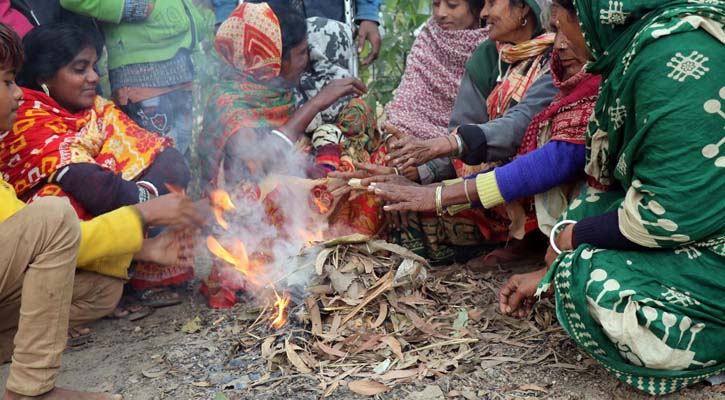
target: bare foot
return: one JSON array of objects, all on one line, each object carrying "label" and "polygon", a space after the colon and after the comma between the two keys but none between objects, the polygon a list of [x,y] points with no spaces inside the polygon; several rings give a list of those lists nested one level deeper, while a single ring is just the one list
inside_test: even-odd
[{"label": "bare foot", "polygon": [[39,396],[25,396],[11,392],[7,390],[5,391],[4,400],[82,400],[122,400],[122,396],[117,394],[113,395],[102,393],[83,392],[60,388],[55,388],[51,391]]},{"label": "bare foot", "polygon": [[134,255],[134,259],[138,261],[152,262],[162,265],[183,265],[189,263],[190,257],[193,257],[193,244],[184,243],[188,235],[178,228],[168,228],[155,237],[144,239],[141,250]]}]

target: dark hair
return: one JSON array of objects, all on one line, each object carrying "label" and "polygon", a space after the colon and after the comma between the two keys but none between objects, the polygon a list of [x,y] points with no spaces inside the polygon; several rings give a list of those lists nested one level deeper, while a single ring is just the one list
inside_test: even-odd
[{"label": "dark hair", "polygon": [[471,12],[477,19],[479,15],[484,6],[485,0],[467,0],[468,5]]},{"label": "dark hair", "polygon": [[39,90],[39,82],[53,77],[59,70],[67,65],[80,53],[85,49],[92,48],[100,55],[103,45],[103,41],[101,37],[92,25],[83,23],[71,24],[64,22],[59,22],[38,26],[30,31],[23,40],[23,45],[26,57],[26,61],[19,73],[17,78],[18,84],[32,89]]},{"label": "dark hair", "polygon": [[21,40],[16,32],[6,24],[0,22],[0,68],[16,72],[20,69],[23,63],[23,51],[21,43]]},{"label": "dark hair", "polygon": [[567,10],[570,14],[575,15],[576,15],[576,9],[573,0],[553,0],[553,4],[554,3],[563,8]]},{"label": "dark hair", "polygon": [[289,57],[291,49],[304,41],[307,36],[307,25],[304,16],[297,10],[285,4],[279,2],[271,1],[268,4],[278,19],[280,25],[282,40],[282,58],[285,59]]}]

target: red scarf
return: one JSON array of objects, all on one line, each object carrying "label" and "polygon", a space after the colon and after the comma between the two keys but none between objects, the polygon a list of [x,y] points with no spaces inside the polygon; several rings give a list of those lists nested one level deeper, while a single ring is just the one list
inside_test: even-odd
[{"label": "red scarf", "polygon": [[552,76],[555,85],[560,91],[549,106],[533,118],[528,127],[518,151],[519,155],[526,154],[537,149],[539,136],[547,125],[550,125],[551,133],[550,141],[562,141],[577,144],[585,144],[588,124],[598,95],[599,86],[601,77],[596,75],[587,74],[582,67],[581,71],[565,81],[561,81],[559,77],[563,75],[563,69],[560,65],[557,55],[553,53],[552,60]]}]

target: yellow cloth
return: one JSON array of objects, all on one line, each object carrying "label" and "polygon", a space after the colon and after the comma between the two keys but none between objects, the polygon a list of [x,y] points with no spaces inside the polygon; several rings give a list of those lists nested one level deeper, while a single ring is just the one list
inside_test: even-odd
[{"label": "yellow cloth", "polygon": [[504,203],[505,201],[501,194],[496,180],[495,171],[476,175],[476,186],[480,201],[483,206],[488,209]]},{"label": "yellow cloth", "polygon": [[[88,221],[80,221],[81,240],[78,258],[78,268],[110,276],[126,279],[128,278],[128,267],[134,254],[140,250],[143,242],[143,235],[140,215],[133,206],[127,206],[96,217]],[[25,206],[25,203],[18,199],[12,186],[0,178],[0,223]]]}]

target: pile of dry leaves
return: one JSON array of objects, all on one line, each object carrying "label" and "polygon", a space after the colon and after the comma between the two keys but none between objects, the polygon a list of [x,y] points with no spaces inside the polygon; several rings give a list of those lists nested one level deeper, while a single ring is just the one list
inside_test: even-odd
[{"label": "pile of dry leaves", "polygon": [[[457,285],[470,296],[476,296],[468,283],[450,281],[430,276],[426,260],[401,247],[382,241],[353,236],[326,243],[320,247],[314,265],[315,272],[302,306],[292,311],[290,326],[263,339],[262,355],[271,371],[282,364],[290,365],[302,374],[317,374],[324,396],[330,395],[345,381],[351,391],[368,396],[388,391],[395,385],[430,376],[440,376],[456,369],[461,361],[473,352],[471,345],[479,340],[466,328],[470,319],[481,319],[482,310],[464,308],[456,300]],[[351,381],[347,377],[364,378]]]}]

